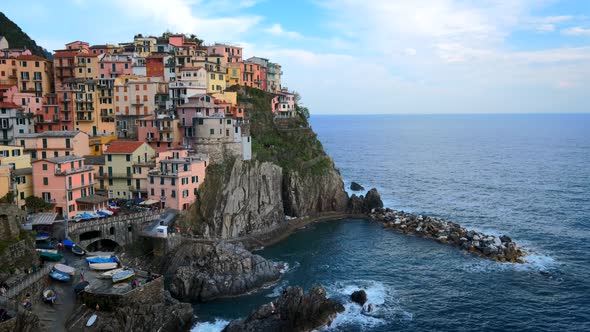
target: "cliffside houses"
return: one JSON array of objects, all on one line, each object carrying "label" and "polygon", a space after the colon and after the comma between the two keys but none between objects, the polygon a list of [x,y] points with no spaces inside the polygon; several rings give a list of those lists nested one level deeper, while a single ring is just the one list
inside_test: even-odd
[{"label": "cliffside houses", "polygon": [[197,199],[199,186],[203,183],[208,165],[220,162],[229,156],[249,160],[252,156],[249,120],[232,87],[247,86],[273,93],[272,110],[276,117],[296,116],[294,95],[281,85],[282,70],[280,65],[259,56],[244,60],[242,47],[227,43],[203,44],[182,34],[170,34],[159,37],[138,35],[128,42],[92,45],[84,41],[74,41],[55,51],[51,61],[34,55],[28,50],[12,50],[5,39],[0,40],[0,196],[11,196],[15,204],[24,209],[26,198],[33,195],[55,204],[54,211],[65,218],[71,218],[79,212],[103,208],[109,199],[141,199],[159,202],[162,206],[184,211]]}]

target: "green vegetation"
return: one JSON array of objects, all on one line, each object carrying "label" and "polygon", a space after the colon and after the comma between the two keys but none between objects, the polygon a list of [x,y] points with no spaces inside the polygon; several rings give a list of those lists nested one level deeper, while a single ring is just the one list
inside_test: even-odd
[{"label": "green vegetation", "polygon": [[0,199],[0,203],[5,203],[12,204],[14,201],[14,193],[9,191],[6,195],[1,198]]},{"label": "green vegetation", "polygon": [[261,90],[250,88],[238,88],[239,101],[249,104],[247,108],[250,118],[250,130],[252,138],[252,150],[255,160],[273,162],[288,171],[309,171],[314,175],[321,175],[332,167],[332,163],[325,153],[315,133],[311,130],[307,119],[309,112],[305,107],[305,116],[300,113],[298,117],[286,119],[275,119],[271,109],[271,103],[272,95]]},{"label": "green vegetation", "polygon": [[51,53],[42,47],[37,45],[35,41],[30,38],[25,32],[23,32],[19,26],[13,22],[0,11],[0,36],[4,36],[7,40],[10,48],[19,49],[27,48],[31,50],[32,54],[46,58],[51,60],[52,56]]},{"label": "green vegetation", "polygon": [[25,199],[25,205],[26,207],[29,211],[40,212],[52,210],[55,205],[55,204],[51,203],[47,203],[44,199],[34,196],[30,196]]}]

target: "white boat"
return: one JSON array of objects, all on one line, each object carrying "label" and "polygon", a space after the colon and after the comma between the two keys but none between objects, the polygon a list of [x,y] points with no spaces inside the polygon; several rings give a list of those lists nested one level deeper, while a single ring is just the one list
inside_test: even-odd
[{"label": "white boat", "polygon": [[37,248],[36,251],[39,252],[46,252],[55,254],[59,253],[57,251],[57,249],[41,249]]},{"label": "white boat", "polygon": [[111,270],[107,272],[100,274],[99,278],[106,279],[111,279],[113,275],[117,274],[126,270],[126,268],[119,268],[117,269]]},{"label": "white boat", "polygon": [[88,320],[86,324],[86,327],[91,327],[95,322],[97,318],[97,315],[95,314],[93,314]]},{"label": "white boat", "polygon": [[64,264],[59,263],[54,265],[54,269],[61,272],[74,276],[76,270],[75,268]]},{"label": "white boat", "polygon": [[106,263],[90,263],[89,265],[90,269],[97,270],[111,270],[117,268],[118,264],[119,263],[113,262],[110,262]]}]

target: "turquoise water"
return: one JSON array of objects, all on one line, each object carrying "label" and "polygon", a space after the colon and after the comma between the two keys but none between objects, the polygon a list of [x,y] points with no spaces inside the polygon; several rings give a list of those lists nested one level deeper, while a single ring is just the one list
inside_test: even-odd
[{"label": "turquoise water", "polygon": [[[198,305],[196,309],[202,323],[194,330],[219,330],[228,319],[245,316],[257,306],[279,295],[282,288],[288,285],[300,285],[308,288],[317,282],[324,285],[330,295],[343,301],[347,309],[329,330],[348,331],[460,331],[475,330],[590,331],[590,243],[590,115],[447,115],[443,116],[328,116],[312,118],[312,125],[327,151],[334,159],[346,183],[356,181],[368,188],[374,186],[379,189],[388,207],[455,220],[465,226],[493,234],[509,234],[531,252],[526,264],[520,265],[489,262],[428,240],[405,236],[383,230],[376,224],[359,220],[321,223],[300,231],[283,242],[258,252],[261,256],[290,264],[282,280],[276,285],[252,295]],[[363,315],[347,298],[357,287],[368,290],[370,302],[377,304],[377,310],[370,316]]]}]

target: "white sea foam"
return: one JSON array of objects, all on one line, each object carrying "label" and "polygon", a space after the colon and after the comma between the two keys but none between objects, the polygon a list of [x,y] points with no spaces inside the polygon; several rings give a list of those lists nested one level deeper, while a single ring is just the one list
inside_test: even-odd
[{"label": "white sea foam", "polygon": [[523,259],[524,264],[516,263],[499,262],[483,259],[481,259],[474,263],[467,263],[462,265],[461,267],[464,271],[477,273],[482,272],[505,271],[524,271],[529,272],[533,271],[542,272],[550,272],[556,269],[559,265],[553,257],[534,251],[529,251]]},{"label": "white sea foam", "polygon": [[[329,296],[335,298],[344,304],[345,311],[337,316],[330,327],[323,329],[329,331],[335,331],[339,330],[344,326],[359,326],[364,330],[369,330],[378,326],[382,325],[395,318],[399,318],[400,321],[405,321],[412,320],[412,314],[401,309],[392,289],[381,282],[369,280],[356,280],[344,283],[338,283],[326,287]],[[365,290],[368,299],[365,305],[365,310],[358,305],[350,300],[350,295],[355,291],[361,289]],[[372,304],[374,309],[370,312],[365,312],[369,304]]]},{"label": "white sea foam", "polygon": [[266,297],[273,298],[279,297],[282,293],[282,291],[288,287],[288,283],[286,280],[282,280],[281,282],[275,285],[270,293],[266,295]]},{"label": "white sea foam", "polygon": [[195,325],[191,330],[191,332],[217,332],[222,331],[224,327],[228,324],[229,324],[229,321],[221,319],[215,319],[215,321],[211,322],[200,322]]}]

